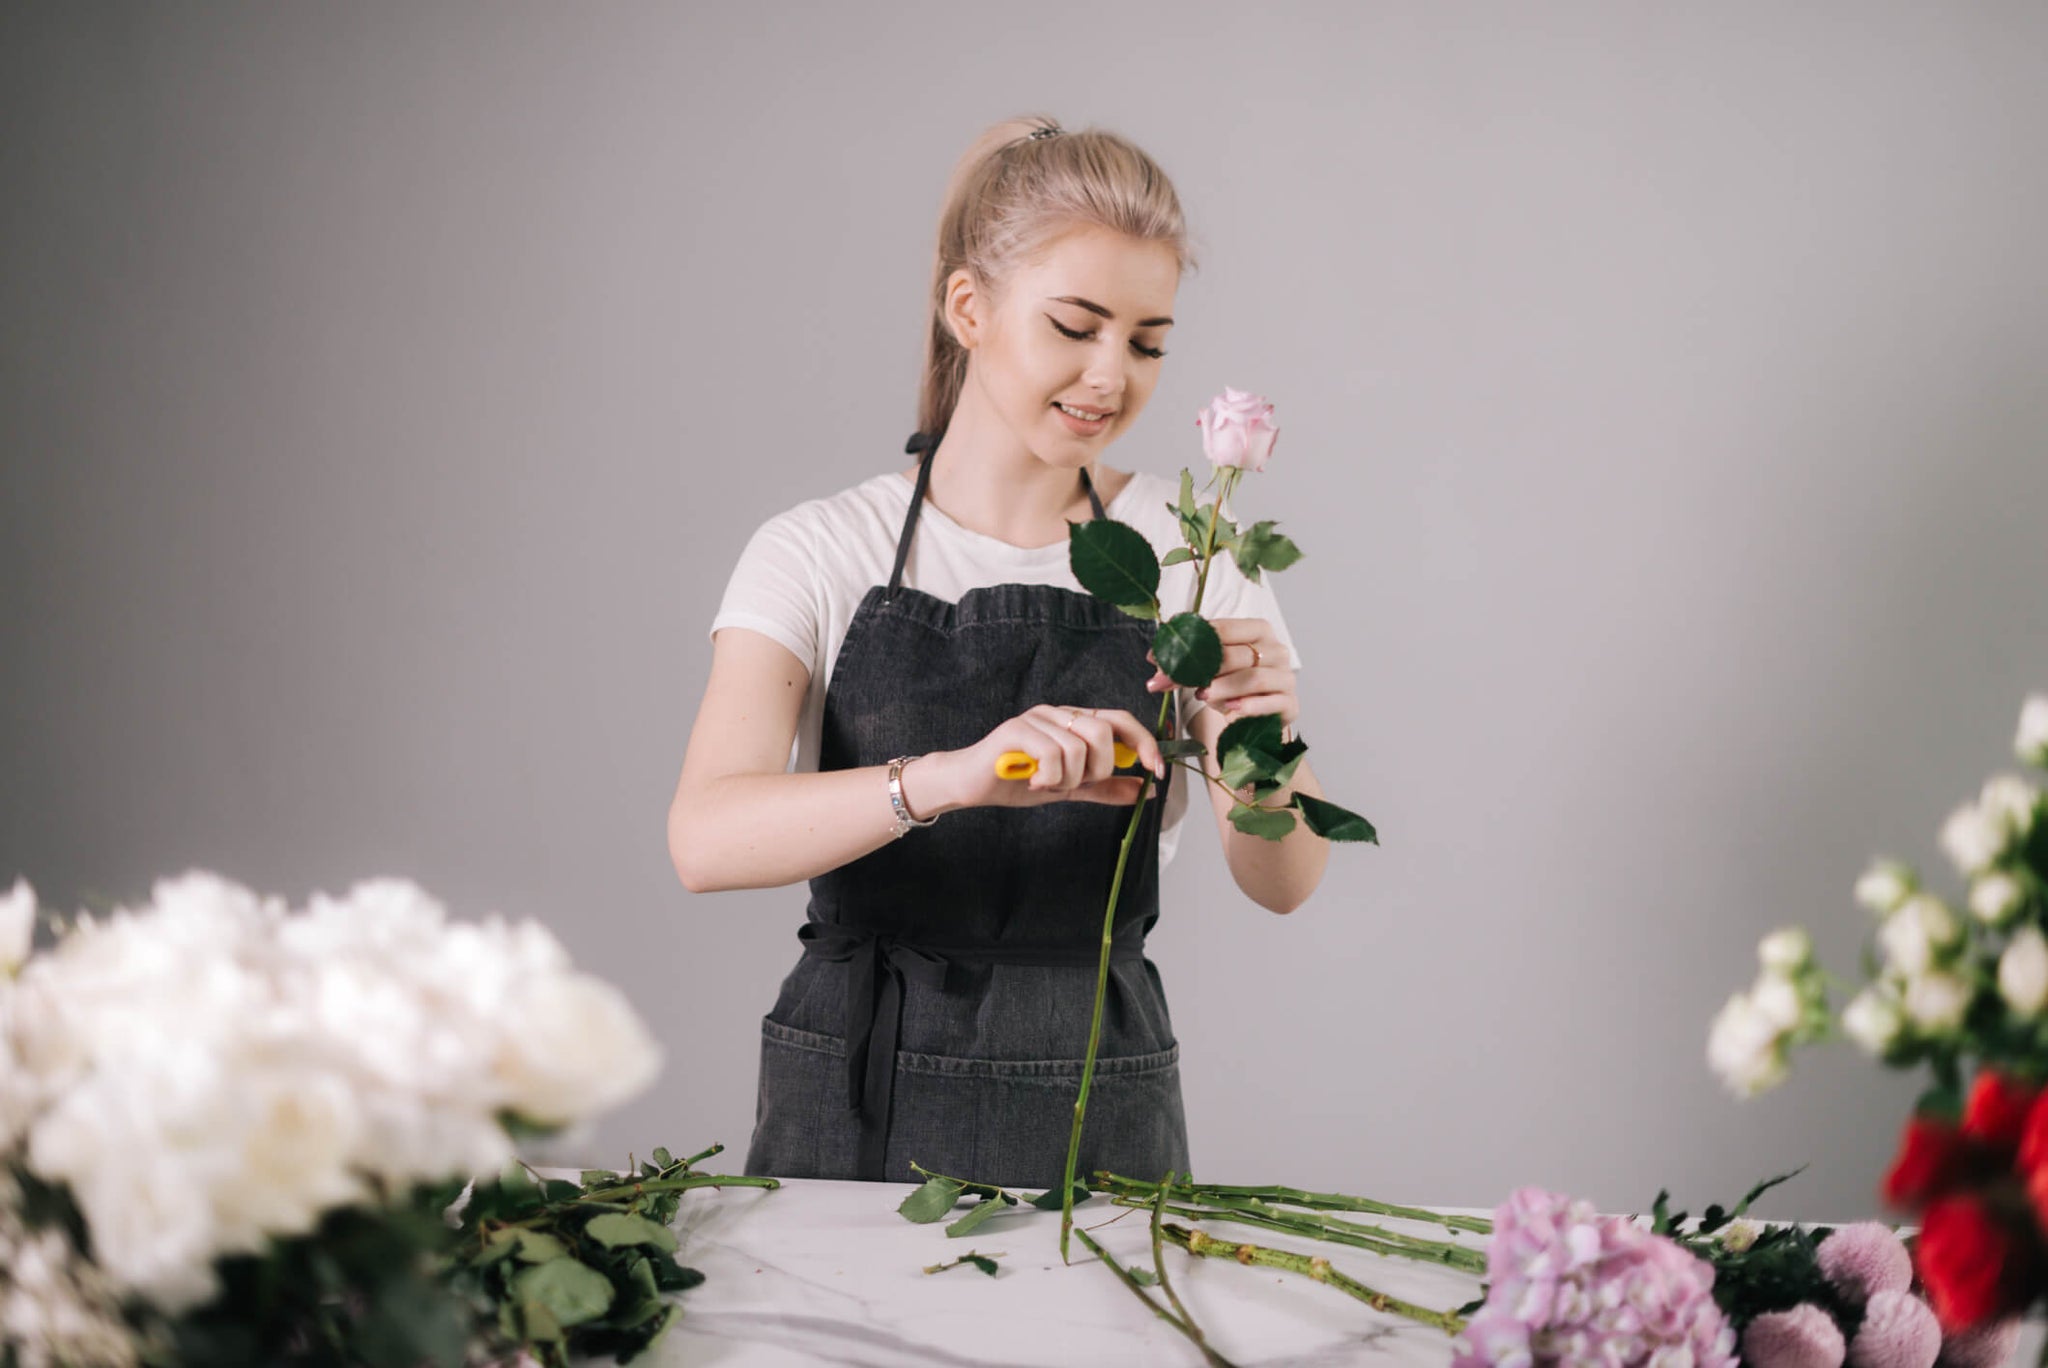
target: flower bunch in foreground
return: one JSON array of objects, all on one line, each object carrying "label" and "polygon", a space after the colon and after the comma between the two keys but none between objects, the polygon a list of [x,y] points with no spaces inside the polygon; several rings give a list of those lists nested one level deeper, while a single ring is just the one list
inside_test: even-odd
[{"label": "flower bunch in foreground", "polygon": [[[1967,888],[1953,901],[1927,887],[1914,867],[1894,858],[1876,858],[1856,881],[1853,897],[1874,919],[1863,981],[1836,1017],[1828,1005],[1828,976],[1813,962],[1806,933],[1797,927],[1772,934],[1759,950],[1766,968],[1755,987],[1730,999],[1709,1031],[1709,1065],[1731,1091],[1746,1098],[1784,1081],[1789,1048],[1840,1036],[1892,1069],[1928,1068],[1933,1078],[1909,1118],[1883,1192],[1894,1206],[1921,1213],[1925,1230],[1914,1246],[1914,1266],[1945,1331],[1992,1328],[2036,1304],[2048,1280],[2048,1109],[2035,1107],[2048,1066],[2048,808],[2035,779],[2011,773],[1994,775],[1942,822],[1938,842]],[[2028,766],[2048,769],[2048,695],[2034,693],[2023,704],[2012,750]]]},{"label": "flower bunch in foreground", "polygon": [[1481,1368],[1485,1365],[1641,1364],[1733,1368],[1737,1336],[1713,1298],[1714,1268],[1677,1244],[1620,1217],[1598,1215],[1589,1203],[1530,1186],[1515,1191],[1497,1210],[1488,1256],[1489,1296],[1458,1339],[1453,1368]]},{"label": "flower bunch in foreground", "polygon": [[[17,1255],[0,1268],[6,1346],[25,1356],[79,1342],[72,1325],[107,1327],[144,1309],[159,1320],[196,1312],[227,1289],[222,1270],[260,1259],[281,1241],[314,1236],[348,1213],[401,1210],[424,1187],[501,1171],[513,1157],[514,1132],[569,1127],[643,1089],[660,1069],[660,1053],[641,1021],[614,987],[573,968],[561,944],[538,922],[449,922],[442,905],[405,879],[376,879],[294,909],[214,874],[197,871],[155,883],[148,905],[75,918],[46,953],[27,953],[38,903],[25,881],[0,900],[0,1186],[0,1227],[39,1250],[33,1283]],[[77,1354],[75,1362],[122,1362],[120,1355]]]}]

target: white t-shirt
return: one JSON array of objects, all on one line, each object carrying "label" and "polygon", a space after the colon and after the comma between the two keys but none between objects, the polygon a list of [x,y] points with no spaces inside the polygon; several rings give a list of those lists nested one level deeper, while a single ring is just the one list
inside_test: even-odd
[{"label": "white t-shirt", "polygon": [[[753,534],[738,560],[709,631],[729,626],[752,628],[788,648],[811,671],[789,764],[790,771],[815,771],[818,766],[823,706],[831,669],[853,615],[870,587],[887,584],[915,484],[901,472],[892,469],[831,495],[805,501],[768,518]],[[1025,549],[963,527],[927,499],[917,520],[903,574],[904,585],[954,603],[968,590],[1006,583],[1049,584],[1084,592],[1070,569],[1068,541]],[[1294,670],[1302,664],[1271,587],[1272,571],[1251,583],[1227,552],[1214,558],[1200,608],[1205,618],[1258,617],[1268,621],[1288,648]],[[1105,506],[1105,514],[1142,532],[1160,555],[1184,544],[1175,512],[1180,482],[1140,471]],[[1171,787],[1162,817],[1159,858],[1163,869],[1175,852],[1193,776],[1183,771]],[[1158,596],[1167,617],[1192,607],[1196,566],[1185,562],[1164,568]],[[1187,719],[1207,704],[1194,699],[1192,690],[1177,689],[1182,735],[1188,735]]]}]

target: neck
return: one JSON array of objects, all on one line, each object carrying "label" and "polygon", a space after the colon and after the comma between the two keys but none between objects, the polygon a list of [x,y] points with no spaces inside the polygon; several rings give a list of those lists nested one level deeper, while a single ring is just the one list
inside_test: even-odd
[{"label": "neck", "polygon": [[[964,401],[932,456],[927,497],[952,520],[969,529],[1017,546],[1038,547],[1066,539],[1066,521],[1086,521],[1094,512],[1081,478],[1082,465],[1054,465],[1030,451],[999,425],[977,420]],[[1097,473],[1091,462],[1087,468],[1091,481]]]}]

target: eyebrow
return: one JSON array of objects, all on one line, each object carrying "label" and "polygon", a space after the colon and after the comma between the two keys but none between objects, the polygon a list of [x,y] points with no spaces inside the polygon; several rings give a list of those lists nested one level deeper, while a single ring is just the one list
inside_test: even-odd
[{"label": "eyebrow", "polygon": [[[1071,304],[1088,310],[1107,320],[1114,321],[1114,314],[1106,308],[1085,298],[1069,296],[1051,297],[1053,301]],[[1174,321],[1169,315],[1139,320],[1135,327],[1144,327],[1172,325]]]}]

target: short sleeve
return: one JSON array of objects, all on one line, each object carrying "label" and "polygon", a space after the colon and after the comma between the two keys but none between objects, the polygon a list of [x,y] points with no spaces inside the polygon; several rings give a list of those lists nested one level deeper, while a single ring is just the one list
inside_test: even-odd
[{"label": "short sleeve", "polygon": [[805,530],[790,511],[774,515],[756,529],[743,550],[728,581],[723,598],[708,631],[712,635],[725,626],[746,627],[760,632],[786,647],[806,665],[815,680],[819,672],[823,601],[817,575],[817,559]]}]

